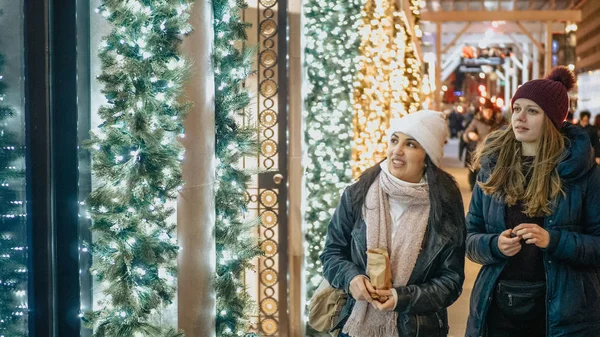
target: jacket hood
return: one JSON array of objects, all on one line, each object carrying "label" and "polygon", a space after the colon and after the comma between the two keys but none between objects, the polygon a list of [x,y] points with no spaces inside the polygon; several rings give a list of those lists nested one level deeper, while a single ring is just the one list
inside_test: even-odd
[{"label": "jacket hood", "polygon": [[557,168],[559,175],[564,181],[572,181],[577,180],[586,175],[595,165],[594,155],[592,149],[589,137],[583,128],[569,123],[564,123],[561,131],[566,138],[565,145],[565,152],[563,158]]}]

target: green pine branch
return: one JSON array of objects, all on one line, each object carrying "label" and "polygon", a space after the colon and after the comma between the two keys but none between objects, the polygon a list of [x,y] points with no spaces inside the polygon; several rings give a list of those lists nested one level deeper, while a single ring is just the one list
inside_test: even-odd
[{"label": "green pine branch", "polygon": [[102,41],[99,52],[102,71],[97,78],[104,86],[102,91],[107,101],[97,112],[104,122],[92,132],[86,146],[92,153],[92,171],[96,187],[86,201],[95,240],[91,247],[94,260],[91,270],[103,292],[98,310],[84,314],[84,322],[93,329],[95,337],[145,336],[152,337],[169,337],[183,335],[172,328],[159,325],[155,318],[166,304],[171,303],[175,293],[176,264],[178,249],[175,237],[176,224],[170,217],[174,214],[173,204],[183,183],[180,166],[185,152],[178,140],[184,133],[182,121],[188,106],[178,101],[188,68],[178,49],[184,35],[191,30],[188,20],[192,0],[105,0],[97,11],[115,27]]},{"label": "green pine branch", "polygon": [[213,57],[215,68],[215,121],[217,169],[215,198],[216,210],[216,233],[217,272],[215,284],[217,303],[216,336],[221,337],[228,336],[253,335],[246,332],[249,328],[249,317],[251,312],[256,310],[245,287],[244,270],[253,268],[252,259],[261,254],[254,232],[259,224],[257,220],[245,221],[247,209],[246,193],[252,172],[241,168],[239,163],[243,157],[256,156],[259,151],[257,139],[258,129],[240,125],[236,120],[242,117],[252,118],[245,110],[252,99],[242,83],[252,74],[253,61],[256,56],[256,49],[245,46],[249,24],[242,21],[239,12],[248,6],[245,1],[213,0],[214,30],[214,50]]}]

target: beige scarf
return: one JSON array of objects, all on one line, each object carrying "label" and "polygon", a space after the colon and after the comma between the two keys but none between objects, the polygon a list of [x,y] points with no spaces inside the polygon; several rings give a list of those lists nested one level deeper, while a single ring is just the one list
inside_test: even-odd
[{"label": "beige scarf", "polygon": [[[390,260],[392,271],[392,281],[394,288],[407,285],[420,251],[428,221],[430,206],[428,194],[428,184],[412,186],[403,184],[384,170],[370,187],[368,191],[362,213],[366,223],[367,248],[387,248],[390,255]],[[398,337],[397,322],[398,315],[395,311],[383,312],[373,307],[367,301],[357,301],[349,318],[343,329],[344,333],[352,337]],[[390,197],[406,205],[406,209],[399,218],[400,224],[398,228],[401,232],[392,239],[391,230],[392,226],[389,205]]]}]

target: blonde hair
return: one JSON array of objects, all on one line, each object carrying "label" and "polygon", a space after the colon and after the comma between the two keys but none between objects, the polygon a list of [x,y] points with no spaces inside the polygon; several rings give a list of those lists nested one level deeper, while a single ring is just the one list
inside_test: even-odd
[{"label": "blonde hair", "polygon": [[496,158],[497,162],[486,182],[477,182],[484,193],[498,198],[511,206],[522,200],[525,207],[524,213],[530,217],[551,215],[551,203],[559,194],[563,193],[561,180],[558,174],[557,167],[563,156],[565,145],[565,139],[552,123],[548,117],[544,116],[543,128],[538,150],[532,165],[532,175],[528,186],[522,169],[521,143],[515,137],[511,125],[504,129],[493,132],[479,145],[473,158],[472,169],[480,167],[482,158],[486,157]]}]

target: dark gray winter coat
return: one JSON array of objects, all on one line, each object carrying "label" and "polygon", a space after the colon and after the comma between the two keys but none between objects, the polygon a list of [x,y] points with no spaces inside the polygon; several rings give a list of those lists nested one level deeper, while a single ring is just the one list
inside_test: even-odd
[{"label": "dark gray winter coat", "polygon": [[[446,225],[463,229],[457,240],[444,239],[431,230],[431,215],[426,236],[419,256],[407,286],[397,288],[398,302],[395,310],[399,313],[398,322],[399,336],[416,336],[421,337],[446,336],[449,328],[446,308],[460,296],[464,279],[464,234],[464,223]],[[366,225],[361,216],[356,216],[356,212],[352,208],[351,197],[355,184],[346,189],[329,225],[324,250],[320,258],[323,264],[324,276],[333,287],[343,289],[348,293],[350,282],[356,275],[365,275],[366,265]],[[454,195],[446,199],[455,201],[453,205],[445,205],[447,212],[463,212],[460,194],[455,186],[448,186],[444,190]],[[355,301],[350,295],[338,319],[336,328],[342,328],[351,313]],[[448,216],[443,221],[450,221]]]}]

